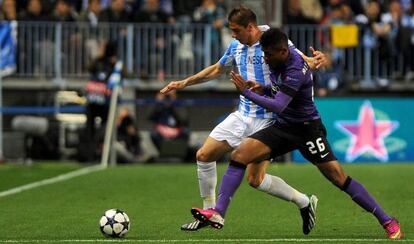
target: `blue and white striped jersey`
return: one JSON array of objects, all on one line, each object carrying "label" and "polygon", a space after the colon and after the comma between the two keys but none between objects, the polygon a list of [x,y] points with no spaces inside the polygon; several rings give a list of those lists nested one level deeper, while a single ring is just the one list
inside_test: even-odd
[{"label": "blue and white striped jersey", "polygon": [[[219,61],[220,64],[224,66],[228,66],[236,67],[240,75],[246,80],[256,81],[257,82],[264,86],[271,84],[269,67],[264,60],[264,55],[259,41],[251,46],[241,44],[238,40],[234,39],[230,44],[226,51]],[[269,112],[265,109],[257,105],[244,96],[240,94],[240,100],[238,109],[244,116],[260,118],[276,118],[276,114],[272,112]],[[267,25],[263,25],[258,27],[261,31],[265,31],[270,28]],[[293,46],[293,44],[289,39],[289,46]]]}]

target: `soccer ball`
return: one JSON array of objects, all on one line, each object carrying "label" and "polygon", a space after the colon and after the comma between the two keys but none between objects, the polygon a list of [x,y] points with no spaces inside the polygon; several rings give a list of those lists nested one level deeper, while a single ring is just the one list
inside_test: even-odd
[{"label": "soccer ball", "polygon": [[104,236],[117,238],[118,237],[124,237],[128,232],[130,228],[130,222],[129,218],[127,214],[121,210],[117,209],[108,209],[100,219],[99,223],[100,225],[100,229]]}]

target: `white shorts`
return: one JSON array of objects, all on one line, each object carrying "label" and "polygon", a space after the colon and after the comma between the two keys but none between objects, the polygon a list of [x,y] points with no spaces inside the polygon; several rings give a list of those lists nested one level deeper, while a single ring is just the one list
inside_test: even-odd
[{"label": "white shorts", "polygon": [[227,141],[230,146],[234,148],[240,145],[242,139],[252,134],[273,124],[274,120],[270,119],[257,118],[244,116],[238,111],[232,113],[223,121],[215,127],[212,131],[209,136],[213,138],[218,141]]}]

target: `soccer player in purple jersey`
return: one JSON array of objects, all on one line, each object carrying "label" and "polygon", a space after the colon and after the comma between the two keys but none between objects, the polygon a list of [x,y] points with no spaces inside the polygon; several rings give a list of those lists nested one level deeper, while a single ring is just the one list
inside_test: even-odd
[{"label": "soccer player in purple jersey", "polygon": [[248,86],[246,82],[239,74],[231,72],[232,80],[239,92],[257,104],[278,114],[274,124],[248,137],[233,151],[230,164],[222,179],[218,200],[214,208],[205,210],[196,208],[191,210],[194,217],[216,228],[221,228],[224,223],[224,216],[232,197],[239,186],[244,174],[247,165],[256,163],[298,149],[305,158],[318,167],[322,174],[336,186],[349,195],[355,203],[367,211],[373,214],[386,231],[389,239],[399,239],[403,236],[398,221],[385,213],[381,207],[369,193],[364,186],[346,174],[337,160],[326,138],[327,133],[313,99],[313,81],[312,74],[307,64],[303,59],[293,48],[288,46],[287,36],[280,29],[272,28],[262,35],[260,42],[267,62],[270,68],[272,85],[268,87]]},{"label": "soccer player in purple jersey", "polygon": [[[166,94],[172,90],[182,89],[188,86],[199,84],[215,78],[225,73],[230,68],[237,69],[239,73],[248,79],[255,79],[258,83],[270,84],[269,68],[264,61],[259,41],[263,31],[268,29],[268,26],[257,26],[256,15],[249,9],[242,6],[232,10],[228,16],[229,24],[234,39],[221,59],[215,64],[207,67],[198,73],[180,81],[172,81],[159,91]],[[217,180],[216,161],[226,153],[231,151],[239,145],[243,138],[271,125],[276,115],[267,111],[243,96],[240,96],[240,102],[238,111],[232,113],[225,120],[215,127],[197,153],[197,172],[199,183],[200,194],[203,200],[203,208],[207,209],[215,206],[216,195],[215,191]],[[317,196],[308,196],[296,190],[280,178],[266,173],[270,161],[266,160],[260,163],[250,165],[247,170],[249,184],[256,189],[285,200],[292,202],[298,206],[303,221],[302,228],[304,234],[308,234],[315,225],[315,213],[317,205]],[[181,229],[187,231],[194,231],[209,225],[196,220],[182,226]],[[325,57],[323,53],[312,50],[315,59],[308,59],[310,65],[319,66],[325,62]],[[317,64],[312,62],[316,60]]]}]

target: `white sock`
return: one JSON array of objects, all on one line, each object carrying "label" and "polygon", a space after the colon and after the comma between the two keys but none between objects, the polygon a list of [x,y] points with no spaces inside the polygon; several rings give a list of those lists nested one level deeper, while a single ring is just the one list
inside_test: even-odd
[{"label": "white sock", "polygon": [[276,176],[271,176],[273,175],[266,174],[262,182],[257,189],[284,200],[294,202],[300,209],[308,206],[309,202],[309,198],[304,194],[298,191],[289,185],[282,179]]},{"label": "white sock", "polygon": [[214,207],[216,202],[216,195],[215,191],[217,183],[217,177],[216,162],[203,162],[197,161],[197,169],[199,184],[200,194],[203,200],[203,208],[205,209]]}]

